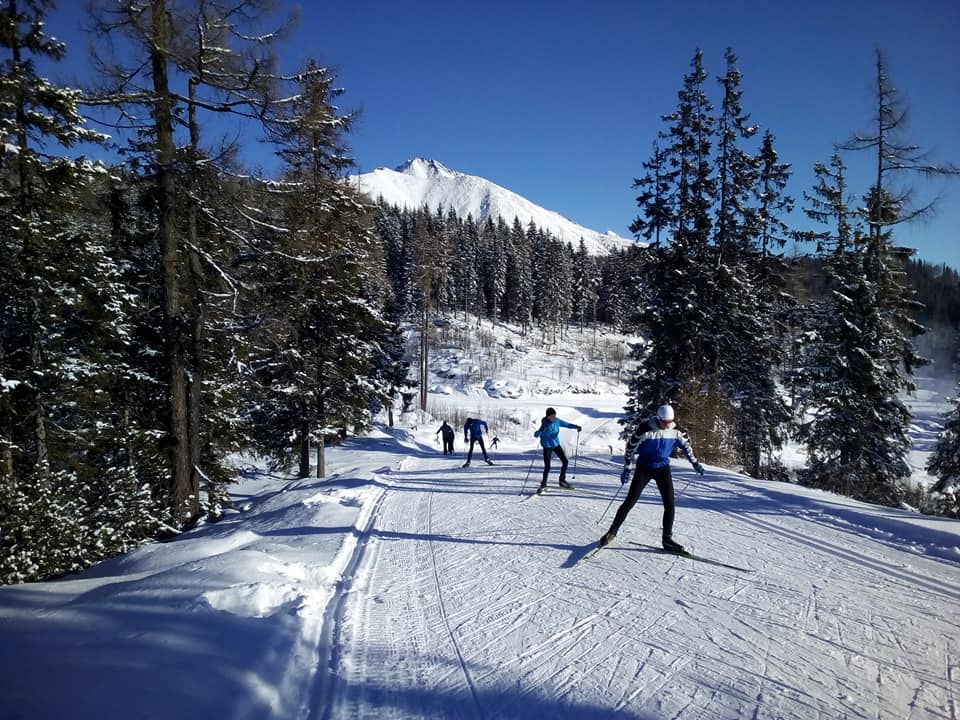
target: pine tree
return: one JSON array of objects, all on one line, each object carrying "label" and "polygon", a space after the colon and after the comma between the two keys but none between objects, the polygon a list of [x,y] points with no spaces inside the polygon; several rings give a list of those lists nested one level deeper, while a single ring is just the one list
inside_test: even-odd
[{"label": "pine tree", "polygon": [[0,48],[10,52],[0,63],[0,214],[5,218],[0,227],[0,583],[32,580],[77,570],[141,541],[156,529],[158,508],[137,467],[123,453],[138,437],[118,427],[113,391],[130,371],[123,356],[132,336],[132,306],[108,229],[99,219],[95,184],[107,174],[104,167],[58,155],[83,143],[101,143],[103,136],[89,129],[78,111],[79,91],[56,86],[36,74],[34,59],[63,60],[66,47],[45,35],[45,2],[5,2],[0,13]]},{"label": "pine tree", "polygon": [[533,293],[532,280],[532,265],[531,248],[528,241],[528,237],[519,218],[514,217],[509,237],[504,305],[505,316],[509,320],[520,323],[523,333],[531,326]]},{"label": "pine tree", "polygon": [[660,403],[675,401],[688,378],[702,375],[705,369],[715,366],[715,348],[703,335],[709,308],[712,273],[710,264],[711,212],[716,191],[711,158],[712,138],[716,121],[704,87],[707,75],[703,67],[702,51],[697,49],[679,95],[677,110],[662,119],[670,124],[667,131],[661,134],[661,151],[667,172],[664,180],[670,187],[667,197],[670,221],[671,243],[653,253],[645,273],[644,286],[650,289],[641,299],[642,304],[634,321],[645,330],[646,340],[635,345],[632,357],[639,362],[639,369],[630,380],[627,410],[632,418],[645,416]]},{"label": "pine tree", "polygon": [[572,303],[574,315],[582,332],[585,320],[595,321],[596,315],[597,292],[599,281],[599,275],[594,258],[588,254],[584,240],[581,238],[578,248],[573,255],[572,266]]},{"label": "pine tree", "polygon": [[642,236],[648,241],[652,239],[656,245],[660,245],[662,236],[675,222],[675,209],[671,192],[671,185],[675,174],[668,170],[666,154],[661,150],[659,143],[655,140],[651,158],[642,164],[646,172],[641,178],[634,179],[633,187],[641,191],[635,201],[642,211],[628,229],[638,237]]},{"label": "pine tree", "polygon": [[949,517],[960,518],[960,385],[958,385],[957,396],[954,400],[954,409],[946,416],[943,431],[939,434],[937,443],[927,462],[926,469],[939,479],[931,487],[927,505],[932,511]]},{"label": "pine tree", "polygon": [[910,470],[905,458],[909,445],[905,427],[910,415],[900,396],[909,386],[903,373],[903,350],[909,343],[888,316],[889,275],[878,267],[885,263],[871,239],[862,235],[853,222],[848,204],[845,168],[839,156],[833,156],[829,167],[819,162],[815,169],[818,181],[806,212],[814,220],[832,223],[836,230],[815,236],[828,252],[824,260],[830,292],[824,302],[815,306],[807,334],[808,344],[798,374],[803,390],[797,399],[809,418],[800,424],[799,436],[807,444],[809,463],[802,480],[809,484],[872,502],[894,505],[902,498]]},{"label": "pine tree", "polygon": [[933,204],[914,209],[911,190],[893,191],[891,178],[905,171],[942,175],[958,173],[954,167],[929,165],[915,145],[904,140],[906,114],[898,94],[890,82],[882,53],[876,52],[876,111],[873,131],[856,136],[840,149],[863,150],[876,154],[876,175],[857,213],[869,229],[865,237],[855,233],[853,242],[839,242],[830,263],[834,286],[830,301],[835,318],[824,329],[817,344],[817,376],[811,391],[816,420],[804,428],[811,454],[809,481],[873,502],[896,505],[903,497],[910,472],[907,462],[909,410],[900,397],[913,389],[912,372],[923,363],[913,347],[912,337],[923,330],[911,316],[917,306],[905,284],[903,267],[912,251],[894,246],[891,228],[925,214]]},{"label": "pine tree", "polygon": [[936,203],[935,199],[918,207],[914,201],[914,190],[909,185],[895,190],[894,182],[899,177],[920,175],[930,177],[955,177],[960,175],[960,168],[950,163],[937,164],[930,159],[928,153],[907,138],[908,126],[906,104],[891,80],[884,54],[878,49],[875,54],[875,113],[872,119],[872,129],[856,134],[839,148],[845,151],[867,152],[874,156],[875,175],[866,203],[858,211],[869,228],[869,236],[876,242],[894,226],[913,221],[932,212]]},{"label": "pine tree", "polygon": [[262,323],[257,330],[259,353],[252,359],[261,390],[249,418],[254,434],[279,468],[291,465],[289,438],[294,436],[301,478],[310,474],[310,445],[317,447],[317,473],[323,475],[323,443],[349,430],[362,431],[371,423],[371,401],[386,394],[377,384],[376,362],[383,355],[379,345],[387,330],[381,309],[388,292],[371,208],[340,177],[349,165],[344,139],[353,115],[340,115],[332,102],[341,93],[331,72],[311,61],[299,76],[289,103],[275,107],[267,119],[270,137],[285,165],[282,182],[275,183],[277,198],[261,211],[279,210],[280,215],[262,227],[284,229],[270,232],[262,239],[254,272],[259,279],[258,296],[249,301],[258,305]]},{"label": "pine tree", "polygon": [[[176,521],[187,524],[201,513],[200,485],[217,494],[211,482],[222,470],[213,414],[234,415],[225,394],[219,392],[227,376],[210,374],[222,364],[212,356],[225,347],[222,338],[233,334],[229,315],[238,295],[227,268],[251,239],[237,227],[246,213],[225,208],[227,184],[218,172],[227,168],[237,148],[229,145],[213,146],[201,136],[204,115],[232,115],[259,120],[273,98],[269,88],[277,80],[270,48],[279,34],[263,30],[273,11],[260,0],[186,2],[178,0],[151,0],[147,3],[122,3],[112,10],[96,6],[93,17],[99,38],[98,50],[123,47],[123,56],[95,57],[102,87],[90,101],[133,118],[148,114],[150,119],[129,127],[128,166],[142,174],[138,181],[151,184],[160,246],[161,327],[164,344],[167,419],[163,444],[169,456],[170,474],[167,490]],[[217,307],[214,298],[223,299],[223,307]]]}]

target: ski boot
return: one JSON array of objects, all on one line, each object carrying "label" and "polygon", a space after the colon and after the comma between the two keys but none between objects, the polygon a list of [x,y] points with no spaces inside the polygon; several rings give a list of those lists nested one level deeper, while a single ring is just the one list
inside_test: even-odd
[{"label": "ski boot", "polygon": [[603,547],[611,543],[616,537],[616,532],[609,531],[600,538],[599,542],[599,546]]},{"label": "ski boot", "polygon": [[673,553],[684,553],[685,551],[683,546],[673,540],[672,537],[667,536],[662,539],[662,546],[665,551]]}]

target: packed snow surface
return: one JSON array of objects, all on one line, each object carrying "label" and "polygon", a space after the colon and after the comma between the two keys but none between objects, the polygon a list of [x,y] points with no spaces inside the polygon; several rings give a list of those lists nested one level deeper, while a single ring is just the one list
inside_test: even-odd
[{"label": "packed snow surface", "polygon": [[[201,719],[632,718],[799,720],[956,718],[960,709],[960,522],[862,503],[794,485],[758,481],[712,466],[699,478],[685,461],[673,461],[678,503],[675,538],[699,555],[744,570],[668,555],[646,546],[659,542],[662,505],[652,485],[635,505],[615,544],[584,560],[617,508],[622,446],[616,436],[624,395],[582,375],[551,383],[544,352],[523,361],[529,373],[500,376],[510,386],[538,387],[541,394],[505,392],[495,381],[452,379],[440,400],[486,418],[502,441],[487,466],[477,454],[466,469],[461,430],[452,457],[440,454],[437,419],[410,412],[400,423],[330,449],[326,479],[280,477],[250,465],[235,490],[236,512],[164,544],[154,543],[61,580],[0,588],[0,694],[3,720]],[[584,431],[561,431],[577,492],[558,490],[556,462],[546,496],[533,496],[543,464],[533,433],[546,404]],[[917,421],[925,429],[935,418],[932,410]]]}]

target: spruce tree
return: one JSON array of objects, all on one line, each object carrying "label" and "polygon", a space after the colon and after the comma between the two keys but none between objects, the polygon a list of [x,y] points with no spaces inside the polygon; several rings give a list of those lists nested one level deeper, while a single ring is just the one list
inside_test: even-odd
[{"label": "spruce tree", "polygon": [[832,224],[835,230],[814,236],[826,253],[824,263],[829,279],[829,292],[824,301],[813,306],[805,354],[798,372],[802,390],[797,399],[807,418],[800,424],[799,435],[808,447],[808,467],[802,479],[805,483],[872,502],[895,506],[903,496],[910,469],[905,458],[910,444],[906,432],[909,412],[901,397],[911,387],[903,371],[905,356],[901,353],[910,344],[890,316],[890,293],[897,294],[893,277],[883,269],[888,261],[871,238],[860,233],[849,205],[844,164],[835,154],[829,167],[819,162],[815,169],[818,180],[805,211],[812,219]]},{"label": "spruce tree", "polygon": [[927,462],[926,469],[939,479],[931,487],[926,509],[949,517],[960,518],[960,385],[958,385],[953,409],[945,419],[943,431],[939,434],[936,445]]},{"label": "spruce tree", "polygon": [[668,169],[665,180],[670,188],[666,195],[669,211],[663,215],[670,218],[670,244],[654,251],[646,268],[643,285],[651,290],[643,295],[634,321],[643,328],[646,340],[635,345],[631,356],[640,363],[629,384],[629,400],[626,408],[631,418],[644,417],[661,402],[677,402],[681,387],[691,378],[700,377],[715,365],[716,349],[704,335],[708,315],[713,274],[710,263],[711,215],[716,190],[711,151],[716,120],[704,86],[707,78],[702,53],[697,49],[679,95],[677,109],[662,119],[670,125],[660,136],[663,162]]},{"label": "spruce tree", "polygon": [[573,314],[579,325],[580,330],[582,331],[586,320],[595,321],[599,275],[595,259],[588,254],[584,240],[581,237],[579,245],[572,258],[572,290],[571,288]]},{"label": "spruce tree", "polygon": [[258,295],[249,301],[258,305],[261,321],[257,334],[259,351],[252,361],[260,387],[258,399],[249,416],[254,435],[279,468],[292,465],[290,438],[295,437],[294,448],[301,478],[310,474],[310,446],[317,447],[317,472],[322,475],[324,442],[351,430],[360,432],[371,424],[371,401],[385,392],[375,381],[379,347],[387,329],[381,310],[388,291],[374,225],[373,210],[341,178],[349,163],[344,139],[353,115],[340,115],[333,103],[340,92],[330,71],[310,61],[299,76],[296,86],[286,96],[293,100],[275,108],[268,117],[268,129],[285,169],[280,182],[273,183],[277,198],[261,211],[280,214],[261,226],[280,229],[264,236],[252,271],[258,279]]},{"label": "spruce tree", "polygon": [[904,266],[912,251],[894,245],[892,230],[897,225],[924,215],[933,203],[917,208],[913,202],[911,189],[893,190],[893,178],[907,171],[944,176],[958,174],[954,166],[937,166],[927,161],[918,147],[905,139],[906,115],[900,96],[890,81],[883,54],[876,52],[876,108],[872,130],[856,135],[840,149],[871,152],[875,157],[875,179],[856,212],[869,231],[834,251],[831,261],[834,286],[831,301],[835,318],[818,338],[820,360],[835,360],[819,363],[812,395],[815,421],[803,429],[812,452],[808,481],[873,502],[896,505],[907,493],[910,413],[901,396],[913,390],[912,372],[923,363],[911,341],[922,329],[912,316],[917,306],[904,281]]},{"label": "spruce tree", "polygon": [[144,477],[124,451],[143,437],[123,432],[113,392],[131,373],[124,354],[133,336],[133,308],[108,223],[103,223],[95,186],[107,175],[106,168],[72,156],[78,143],[100,144],[104,137],[88,128],[77,107],[82,95],[76,90],[58,86],[37,75],[36,59],[63,60],[67,48],[44,34],[46,2],[4,2],[0,19],[0,132],[3,142],[0,154],[0,265],[0,582],[27,581],[75,571],[149,537],[157,527],[158,507]]},{"label": "spruce tree", "polygon": [[633,187],[641,190],[635,201],[642,212],[631,225],[629,229],[636,236],[651,240],[659,246],[663,235],[673,225],[675,209],[673,204],[672,183],[675,174],[669,170],[665,153],[661,149],[658,141],[654,141],[651,158],[643,163],[643,167],[646,172],[643,176],[634,180]]}]

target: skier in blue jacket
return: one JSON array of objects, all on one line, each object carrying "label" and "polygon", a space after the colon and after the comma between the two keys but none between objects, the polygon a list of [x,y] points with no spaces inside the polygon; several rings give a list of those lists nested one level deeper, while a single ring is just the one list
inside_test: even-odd
[{"label": "skier in blue jacket", "polygon": [[610,528],[600,539],[599,545],[604,546],[612,541],[645,487],[651,479],[655,481],[663,502],[662,546],[668,552],[684,553],[684,547],[672,539],[672,532],[675,514],[675,498],[669,458],[675,446],[679,446],[700,476],[704,474],[704,467],[696,460],[685,433],[674,425],[675,413],[671,405],[661,405],[654,416],[638,426],[627,443],[621,480],[621,484],[626,484],[630,478],[630,462],[635,453],[637,462],[630,487],[626,498],[618,510]]},{"label": "skier in blue jacket", "polygon": [[493,465],[488,456],[483,439],[483,429],[489,430],[487,424],[484,420],[471,418],[467,418],[464,427],[464,440],[465,444],[469,442],[469,448],[466,462],[463,467],[470,466],[475,442],[479,444],[483,453],[484,461],[489,465]]},{"label": "skier in blue jacket", "polygon": [[568,460],[560,444],[559,435],[561,427],[576,429],[578,433],[583,429],[579,425],[572,424],[557,418],[555,409],[551,407],[546,410],[545,416],[541,421],[540,427],[533,436],[539,438],[543,453],[544,466],[542,480],[538,493],[542,494],[546,490],[547,480],[551,466],[551,458],[553,454],[557,455],[562,463],[559,478],[559,486],[568,488],[573,487],[565,481],[568,464]]}]

